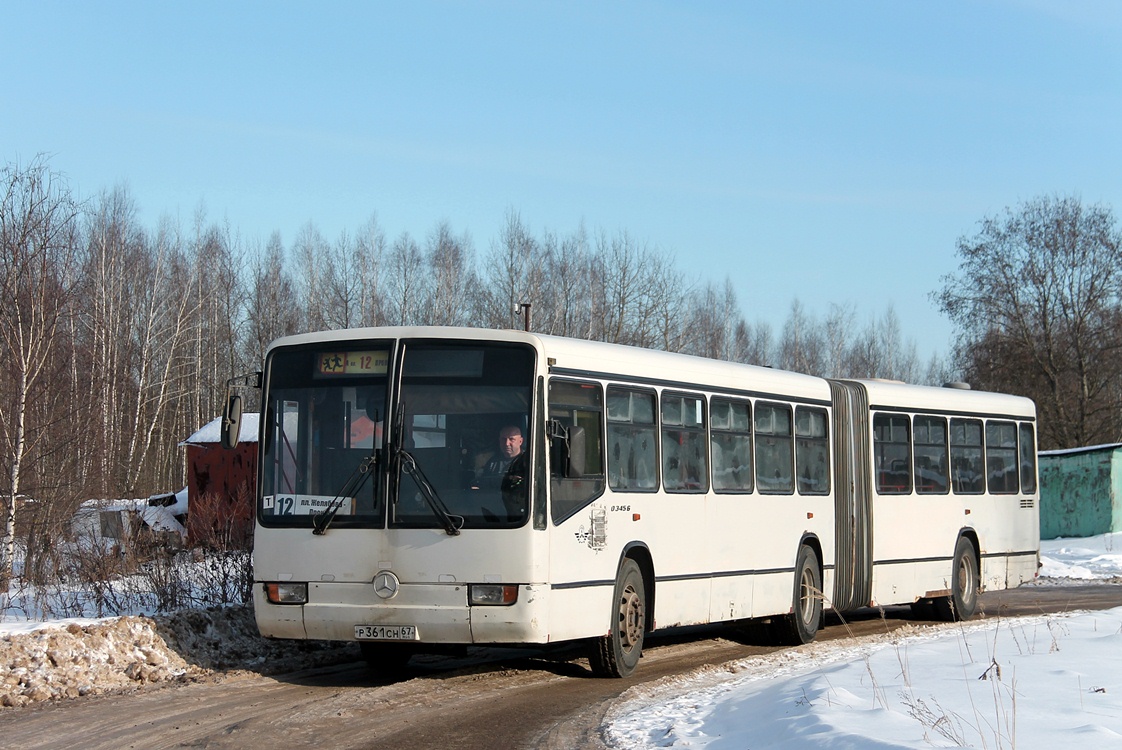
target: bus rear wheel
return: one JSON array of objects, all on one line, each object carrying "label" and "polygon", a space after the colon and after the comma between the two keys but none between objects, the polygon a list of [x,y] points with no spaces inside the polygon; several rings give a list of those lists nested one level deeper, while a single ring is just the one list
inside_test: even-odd
[{"label": "bus rear wheel", "polygon": [[791,614],[777,619],[775,633],[780,642],[787,645],[801,645],[813,641],[821,624],[823,612],[823,600],[821,576],[818,557],[814,550],[808,545],[802,545],[797,555]]},{"label": "bus rear wheel", "polygon": [[969,619],[976,612],[980,586],[978,559],[973,544],[965,537],[960,537],[956,545],[953,561],[950,595],[935,600],[936,611],[941,619],[952,622]]},{"label": "bus rear wheel", "polygon": [[640,659],[646,630],[646,591],[642,572],[634,560],[626,559],[620,569],[615,583],[609,635],[598,638],[593,642],[589,658],[592,672],[599,677],[626,677],[633,673]]}]

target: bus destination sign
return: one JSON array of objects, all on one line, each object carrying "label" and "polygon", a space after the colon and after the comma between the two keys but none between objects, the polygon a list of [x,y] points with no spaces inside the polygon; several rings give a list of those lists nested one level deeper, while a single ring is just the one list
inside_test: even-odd
[{"label": "bus destination sign", "polygon": [[318,373],[325,376],[342,375],[383,375],[388,373],[389,355],[388,351],[382,350],[366,350],[361,351],[327,352],[318,354]]}]

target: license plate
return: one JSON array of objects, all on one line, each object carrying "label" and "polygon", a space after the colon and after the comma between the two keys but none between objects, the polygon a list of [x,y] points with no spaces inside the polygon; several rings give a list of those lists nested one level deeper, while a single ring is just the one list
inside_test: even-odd
[{"label": "license plate", "polygon": [[355,638],[359,640],[405,640],[410,641],[418,639],[417,628],[413,625],[386,626],[376,625],[355,625]]}]

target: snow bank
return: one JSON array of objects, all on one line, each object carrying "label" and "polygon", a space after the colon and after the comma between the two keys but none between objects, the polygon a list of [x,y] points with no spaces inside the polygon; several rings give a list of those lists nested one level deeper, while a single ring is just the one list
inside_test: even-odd
[{"label": "snow bank", "polygon": [[[609,747],[633,750],[648,748],[767,748],[793,750],[808,747],[861,750],[941,747],[1050,748],[1085,743],[1092,747],[1122,746],[1122,607],[1111,611],[994,620],[924,628],[907,627],[857,646],[844,643],[809,644],[800,648],[729,663],[630,690],[608,712],[602,732]],[[1122,578],[1122,533],[1091,538],[1050,540],[1041,543],[1042,582],[1050,585]]]}]

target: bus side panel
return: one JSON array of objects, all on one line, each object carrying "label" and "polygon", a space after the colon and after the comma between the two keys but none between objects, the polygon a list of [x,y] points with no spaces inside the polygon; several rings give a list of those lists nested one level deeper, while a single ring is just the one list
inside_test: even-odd
[{"label": "bus side panel", "polygon": [[979,504],[975,522],[981,547],[982,559],[982,584],[984,590],[995,590],[1015,587],[1036,577],[1039,528],[1037,498],[1033,495],[990,495],[986,504]]},{"label": "bus side panel", "polygon": [[550,625],[549,640],[552,643],[608,635],[610,624],[609,614],[612,603],[614,582],[603,582],[598,585],[594,583],[572,588],[555,587],[551,590],[549,598],[548,615]]},{"label": "bus side panel", "polygon": [[713,581],[712,572],[721,566],[715,559],[708,518],[712,505],[712,496],[703,494],[658,494],[654,495],[628,495],[632,508],[638,503],[647,509],[640,521],[632,524],[631,532],[648,544],[654,563],[656,575],[655,626],[660,628],[709,623]]},{"label": "bus side panel", "polygon": [[981,586],[983,591],[990,590],[1000,590],[1007,587],[1008,575],[1008,555],[991,555],[982,557],[980,564],[981,570]]},{"label": "bus side panel", "polygon": [[623,535],[633,533],[625,524],[630,524],[630,513],[611,511],[610,495],[604,495],[558,525],[551,525],[549,532],[549,581],[551,585],[549,600],[549,640],[553,642],[602,636],[609,631],[614,585],[623,545],[633,537]]},{"label": "bus side panel", "polygon": [[[550,579],[559,598],[552,610],[563,613],[562,621],[566,623],[558,639],[586,637],[605,634],[612,615],[612,593],[621,558],[628,547],[641,549],[652,558],[655,573],[654,623],[657,628],[709,622],[712,561],[706,530],[706,496],[699,494],[666,495],[659,493],[615,493],[607,489],[604,495],[552,530]],[[579,606],[592,611],[576,613],[571,606]],[[582,598],[566,592],[570,589],[583,592]],[[574,619],[582,624],[578,626],[566,622]],[[594,630],[581,629],[594,622]]]},{"label": "bus side panel", "polygon": [[[917,593],[919,586],[916,579],[918,564],[910,562],[904,563],[875,563],[873,569],[872,589],[873,603],[877,606],[882,606],[910,602],[920,597]],[[936,565],[930,565],[934,569]]]},{"label": "bus side panel", "polygon": [[710,547],[715,571],[710,617],[713,622],[754,617],[763,617],[788,613],[792,608],[794,585],[794,567],[801,539],[814,536],[822,547],[823,567],[832,566],[834,557],[833,496],[775,495],[749,495],[716,495],[710,498],[714,513],[710,520]]},{"label": "bus side panel", "polygon": [[1027,582],[1033,581],[1039,573],[1039,560],[1038,555],[1022,554],[1023,555],[1010,556],[1007,560],[1007,588],[1013,588]]},{"label": "bus side panel", "polygon": [[728,495],[714,494],[709,502],[711,513],[708,522],[712,554],[720,572],[713,578],[709,618],[715,622],[753,617],[754,603],[755,571],[760,560],[775,555],[775,550],[761,549],[762,545],[747,542],[752,528],[759,498],[749,495]]},{"label": "bus side panel", "polygon": [[963,507],[971,504],[968,496],[933,495],[874,495],[873,503],[874,511],[873,536],[874,568],[872,593],[874,602],[879,605],[910,603],[934,590],[948,589],[952,564],[952,557],[959,533],[969,518]]},{"label": "bus side panel", "polygon": [[737,576],[719,576],[714,578],[712,585],[712,593],[710,609],[710,620],[716,622],[749,618],[753,616],[753,593],[755,577],[750,575],[739,575]]},{"label": "bus side panel", "polygon": [[658,628],[674,627],[709,623],[711,580],[707,577],[699,579],[677,580],[658,580],[655,613],[655,623]]},{"label": "bus side panel", "polygon": [[788,563],[792,570],[776,573],[758,574],[755,579],[756,605],[753,612],[753,617],[764,617],[789,614],[792,610],[794,585],[794,559]]}]

